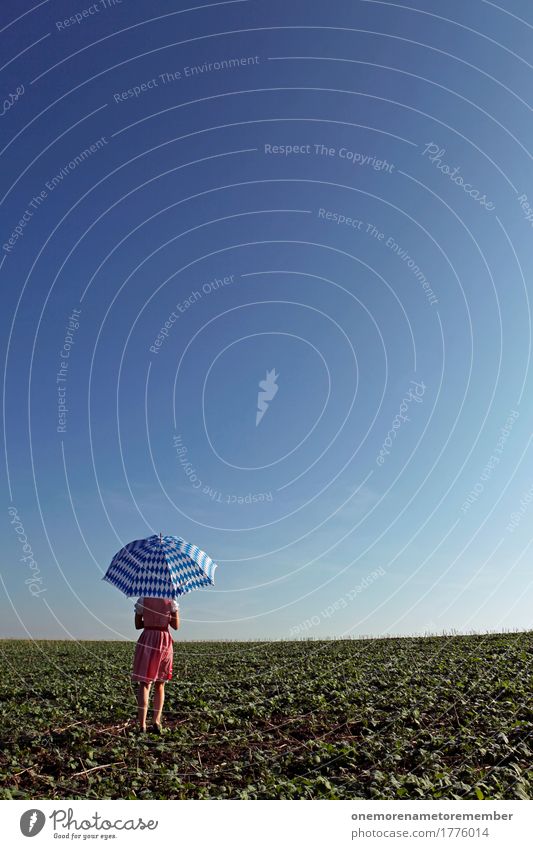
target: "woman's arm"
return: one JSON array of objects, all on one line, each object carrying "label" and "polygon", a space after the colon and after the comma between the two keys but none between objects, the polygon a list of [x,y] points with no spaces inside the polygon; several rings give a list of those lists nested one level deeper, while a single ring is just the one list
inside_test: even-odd
[{"label": "woman's arm", "polygon": [[177,610],[172,612],[171,611],[169,622],[170,625],[173,629],[178,630],[179,626],[179,611]]}]

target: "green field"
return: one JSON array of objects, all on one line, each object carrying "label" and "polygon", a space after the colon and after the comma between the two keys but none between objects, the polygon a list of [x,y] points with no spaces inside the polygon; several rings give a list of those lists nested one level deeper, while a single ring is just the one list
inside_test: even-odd
[{"label": "green field", "polygon": [[167,685],[163,737],[133,733],[136,704],[129,678],[134,642],[1,641],[2,673],[0,688],[1,723],[0,798],[62,799],[208,798],[297,799],[533,799],[533,632],[517,634],[339,641],[174,643],[174,679]]}]

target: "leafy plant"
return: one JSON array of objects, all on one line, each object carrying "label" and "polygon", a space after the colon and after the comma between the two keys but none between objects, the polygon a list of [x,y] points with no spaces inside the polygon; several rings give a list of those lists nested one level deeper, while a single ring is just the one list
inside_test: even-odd
[{"label": "leafy plant", "polygon": [[532,683],[533,633],[396,639],[252,643],[177,643],[173,679],[166,687],[163,737],[135,734],[135,696],[129,677],[133,646],[125,642],[1,641],[3,673],[0,685],[0,799],[202,799],[224,799],[529,799],[533,798],[532,737],[533,723]]}]

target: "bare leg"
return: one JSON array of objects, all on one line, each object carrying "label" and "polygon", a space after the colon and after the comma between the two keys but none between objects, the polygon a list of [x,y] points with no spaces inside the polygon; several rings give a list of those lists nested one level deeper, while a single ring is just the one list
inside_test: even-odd
[{"label": "bare leg", "polygon": [[154,724],[160,724],[164,702],[165,692],[165,684],[164,680],[159,682],[155,682],[154,687],[153,714],[153,720]]},{"label": "bare leg", "polygon": [[150,683],[140,681],[138,684],[137,696],[138,708],[138,722],[142,729],[146,731],[146,719],[148,707],[149,696],[151,685]]}]

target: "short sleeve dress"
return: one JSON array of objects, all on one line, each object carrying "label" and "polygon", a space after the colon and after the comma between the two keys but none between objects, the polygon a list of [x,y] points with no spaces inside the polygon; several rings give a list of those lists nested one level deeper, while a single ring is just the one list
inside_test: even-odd
[{"label": "short sleeve dress", "polygon": [[166,681],[172,679],[173,649],[173,641],[169,629],[169,622],[171,613],[179,609],[179,605],[173,600],[147,597],[140,597],[135,604],[135,612],[142,614],[144,627],[136,644],[131,677],[133,682],[142,681],[148,683],[158,681]]}]

